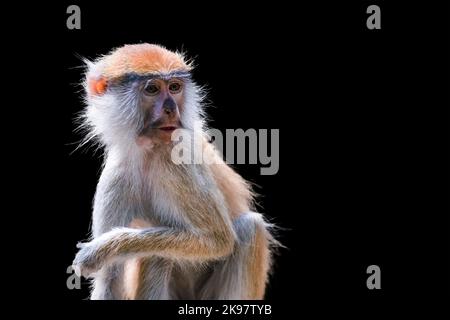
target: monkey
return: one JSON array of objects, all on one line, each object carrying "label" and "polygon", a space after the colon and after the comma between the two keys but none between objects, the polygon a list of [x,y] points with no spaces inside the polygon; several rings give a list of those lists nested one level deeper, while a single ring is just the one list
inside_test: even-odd
[{"label": "monkey", "polygon": [[[263,299],[273,263],[274,248],[280,243],[274,238],[273,225],[255,209],[255,194],[250,183],[224,162],[207,138],[202,88],[195,83],[192,76],[193,64],[183,54],[155,44],[141,43],[119,47],[92,61],[86,60],[86,71],[83,84],[85,91],[85,106],[79,118],[86,135],[82,144],[94,141],[104,152],[104,162],[94,197],[90,241],[78,244],[78,251],[73,262],[77,274],[92,280],[90,299],[101,300],[230,299]],[[173,134],[177,129],[199,134],[204,157],[215,160],[191,164],[175,164],[171,159],[171,151],[174,145]]]}]

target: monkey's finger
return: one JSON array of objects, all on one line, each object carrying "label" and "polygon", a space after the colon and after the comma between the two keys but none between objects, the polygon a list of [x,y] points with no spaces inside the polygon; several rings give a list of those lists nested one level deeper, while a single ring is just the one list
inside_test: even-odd
[{"label": "monkey's finger", "polygon": [[95,268],[91,268],[84,265],[80,263],[74,262],[72,266],[75,273],[78,277],[83,277],[87,279],[88,278],[92,277],[95,273],[96,272]]},{"label": "monkey's finger", "polygon": [[80,249],[86,246],[86,243],[78,242],[76,246],[79,250]]},{"label": "monkey's finger", "polygon": [[77,264],[72,264],[72,268],[74,271],[77,277],[81,277],[82,275],[81,269],[79,265]]}]

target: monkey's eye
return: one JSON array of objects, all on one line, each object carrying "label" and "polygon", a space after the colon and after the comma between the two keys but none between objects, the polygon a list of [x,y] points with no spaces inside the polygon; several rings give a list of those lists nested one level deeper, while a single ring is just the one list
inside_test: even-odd
[{"label": "monkey's eye", "polygon": [[150,82],[148,82],[145,87],[144,89],[146,93],[146,94],[151,95],[157,95],[159,93],[160,89],[158,85],[154,83]]},{"label": "monkey's eye", "polygon": [[179,93],[180,92],[182,88],[182,84],[178,82],[173,82],[169,84],[169,91],[173,94]]}]

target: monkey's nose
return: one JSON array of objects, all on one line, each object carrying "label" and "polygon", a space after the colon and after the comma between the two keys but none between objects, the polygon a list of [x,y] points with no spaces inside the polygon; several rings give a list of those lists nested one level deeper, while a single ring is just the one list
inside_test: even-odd
[{"label": "monkey's nose", "polygon": [[168,115],[172,114],[174,110],[175,109],[169,108],[164,107],[164,113]]},{"label": "monkey's nose", "polygon": [[170,97],[164,101],[163,108],[163,110],[165,114],[169,115],[175,112],[177,106],[174,100]]}]

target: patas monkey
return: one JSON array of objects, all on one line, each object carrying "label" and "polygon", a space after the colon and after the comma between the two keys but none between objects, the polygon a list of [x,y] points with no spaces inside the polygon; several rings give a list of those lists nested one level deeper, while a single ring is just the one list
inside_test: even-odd
[{"label": "patas monkey", "polygon": [[105,148],[104,168],[98,184],[93,207],[92,241],[80,244],[73,264],[81,275],[93,277],[92,299],[263,299],[271,261],[271,244],[276,242],[270,234],[270,226],[259,213],[253,212],[253,195],[248,183],[218,157],[217,152],[206,139],[202,144],[204,157],[216,158],[212,164],[175,164],[171,159],[172,133],[178,129],[204,133],[200,90],[191,79],[191,65],[180,55],[155,44],[125,45],[93,62],[88,62],[85,85],[87,106],[83,115],[84,127],[90,129],[86,140],[95,139]]}]

